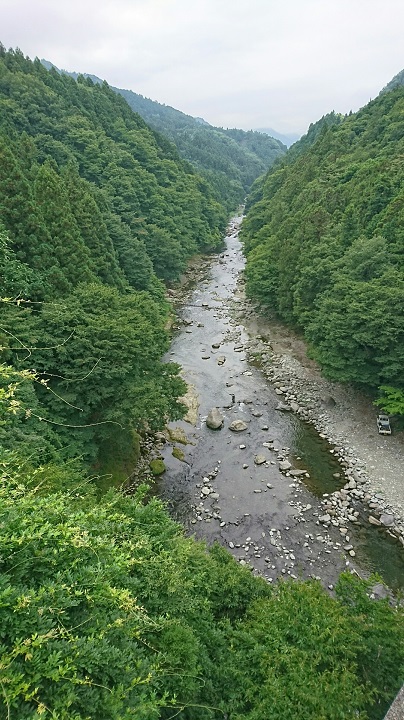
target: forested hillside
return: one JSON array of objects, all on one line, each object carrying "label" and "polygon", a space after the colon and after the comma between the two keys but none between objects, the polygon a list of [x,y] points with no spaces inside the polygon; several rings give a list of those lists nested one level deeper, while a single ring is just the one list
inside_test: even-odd
[{"label": "forested hillside", "polygon": [[289,155],[255,187],[252,206],[243,225],[243,234],[247,259],[246,277],[249,294],[277,312],[285,321],[302,328],[326,374],[333,379],[352,382],[375,391],[381,387],[382,403],[389,413],[404,412],[404,252],[403,208],[404,204],[404,89],[397,88],[380,96],[357,113],[331,123],[324,122],[312,140],[307,136],[296,144]]},{"label": "forested hillside", "polygon": [[[233,211],[244,199],[254,180],[268,169],[276,159],[286,153],[286,145],[262,132],[217,128],[204,121],[192,117],[174,108],[158,103],[130,90],[111,87],[115,92],[123,96],[131,108],[143,118],[149,126],[160,132],[175,144],[181,157],[190,162],[209,183],[213,189],[216,199],[226,207],[227,211]],[[56,67],[48,61],[42,60],[43,65],[48,68]],[[84,75],[99,83],[103,82],[95,76]],[[66,73],[76,78],[81,77],[76,73]]]},{"label": "forested hillside", "polygon": [[18,52],[0,50],[0,708],[7,720],[173,720],[264,720],[381,720],[403,679],[404,610],[387,599],[376,602],[369,597],[372,583],[344,574],[331,598],[317,582],[284,582],[272,587],[241,566],[223,548],[208,548],[185,536],[147,486],[138,487],[133,496],[97,485],[103,472],[104,487],[131,472],[137,457],[139,431],[150,433],[184,412],[179,398],[184,389],[177,366],[160,362],[169,342],[166,326],[170,315],[162,283],[176,278],[192,253],[217,247],[226,217],[205,182],[109,88],[44,70],[39,61],[32,62]]},{"label": "forested hillside", "polygon": [[184,389],[176,367],[159,361],[168,347],[169,337],[165,329],[169,313],[162,282],[178,279],[190,255],[219,247],[226,219],[225,211],[213,198],[208,184],[180,159],[175,148],[135,115],[124,100],[106,86],[46,71],[38,60],[33,62],[19,52],[0,50],[0,230],[2,321],[1,326],[2,360],[18,370],[35,368],[33,403],[22,433],[0,429],[5,447],[38,442],[49,455],[53,446],[66,457],[82,456],[87,463],[99,463],[101,450],[130,458],[134,431],[162,426],[166,417],[178,417],[183,410],[176,400]]},{"label": "forested hillside", "polygon": [[218,199],[226,205],[227,209],[232,210],[243,201],[254,180],[268,169],[276,159],[285,153],[286,147],[279,141],[261,132],[218,128],[199,121],[177,110],[142,97],[131,91],[116,89],[125,98],[132,109],[140,114],[147,123],[171,139],[175,144],[181,156],[188,160],[210,183],[214,189]]}]

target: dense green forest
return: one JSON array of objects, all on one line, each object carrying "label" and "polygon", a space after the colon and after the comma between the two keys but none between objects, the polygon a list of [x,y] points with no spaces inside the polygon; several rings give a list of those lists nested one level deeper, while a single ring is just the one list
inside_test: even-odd
[{"label": "dense green forest", "polygon": [[[286,145],[262,132],[217,128],[200,119],[194,118],[174,108],[158,103],[130,90],[111,87],[114,91],[123,96],[131,108],[143,118],[149,126],[160,132],[175,144],[181,157],[189,161],[208,182],[213,189],[216,199],[224,205],[228,211],[232,211],[242,202],[249,191],[254,180],[268,169],[278,157],[282,157],[286,151]],[[94,75],[84,75],[99,83],[103,82]],[[48,68],[55,67],[50,62],[42,60],[43,65]],[[76,78],[80,76],[76,73],[66,73]]]},{"label": "dense green forest", "polygon": [[[77,82],[24,57],[22,53],[2,50],[0,58],[0,227],[2,320],[1,327],[2,359],[17,369],[35,368],[35,397],[40,406],[35,413],[51,423],[57,446],[67,456],[82,455],[86,462],[97,463],[107,447],[129,457],[134,433],[147,426],[153,429],[163,425],[166,417],[178,417],[183,409],[177,399],[184,390],[176,367],[160,361],[170,342],[166,328],[170,312],[162,283],[178,279],[191,255],[219,248],[226,221],[225,211],[213,198],[209,184],[180,159],[174,146],[152,130],[109,88],[81,78]],[[33,413],[20,442],[25,442],[35,424]],[[5,446],[20,440],[10,437]]]},{"label": "dense green forest", "polygon": [[152,433],[184,411],[179,399],[184,389],[177,366],[160,361],[170,342],[166,327],[170,316],[163,283],[176,279],[192,253],[218,248],[225,221],[224,209],[214,200],[209,185],[181,160],[172,144],[150,129],[108,86],[59,75],[24,57],[21,52],[0,50],[0,473],[0,709],[7,720],[159,720],[264,720],[380,720],[401,684],[404,666],[404,609],[386,600],[369,599],[371,583],[343,574],[332,599],[317,582],[282,582],[272,587],[240,565],[221,547],[209,548],[187,537],[145,485],[130,496],[105,486],[132,470],[137,457],[139,433]]},{"label": "dense green forest", "polygon": [[190,162],[209,182],[214,189],[216,198],[231,210],[242,202],[249,191],[254,180],[265,172],[274,162],[286,152],[286,147],[279,141],[261,132],[218,128],[202,122],[175,109],[155,102],[127,90],[116,90],[125,98],[132,109],[140,114],[148,124],[168,137],[174,142],[181,156]]},{"label": "dense green forest", "polygon": [[247,260],[246,274],[248,293],[279,314],[282,319],[304,330],[313,352],[330,378],[354,383],[375,393],[381,387],[381,404],[390,413],[404,413],[404,241],[403,218],[404,196],[404,90],[398,87],[381,95],[358,112],[343,118],[332,113],[314,126],[263,179],[255,185],[243,229],[243,235]]}]

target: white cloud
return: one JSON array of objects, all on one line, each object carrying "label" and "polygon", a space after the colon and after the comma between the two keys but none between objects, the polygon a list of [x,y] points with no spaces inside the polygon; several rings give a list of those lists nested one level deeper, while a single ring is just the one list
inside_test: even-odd
[{"label": "white cloud", "polygon": [[305,130],[308,124],[332,109],[342,112],[356,109],[376,95],[383,85],[404,67],[401,32],[404,18],[404,4],[397,0],[57,0],[1,0],[2,14],[1,41],[7,46],[18,47],[31,57],[43,57],[66,69],[92,73],[104,78],[111,84],[130,89],[194,115],[201,116],[216,125],[250,127],[271,126],[281,130]]}]

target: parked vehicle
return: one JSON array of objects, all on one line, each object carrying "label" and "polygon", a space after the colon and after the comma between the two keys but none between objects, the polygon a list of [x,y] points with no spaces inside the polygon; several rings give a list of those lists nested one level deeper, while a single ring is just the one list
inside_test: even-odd
[{"label": "parked vehicle", "polygon": [[390,421],[388,416],[383,414],[379,414],[377,418],[377,425],[379,434],[386,435],[391,435],[391,430]]}]

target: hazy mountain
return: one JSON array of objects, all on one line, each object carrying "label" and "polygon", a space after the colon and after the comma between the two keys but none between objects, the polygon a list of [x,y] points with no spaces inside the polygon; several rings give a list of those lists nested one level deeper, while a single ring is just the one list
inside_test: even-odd
[{"label": "hazy mountain", "polygon": [[292,144],[296,142],[301,137],[298,133],[293,133],[283,134],[278,132],[272,128],[255,128],[256,132],[264,133],[280,141],[289,148]]},{"label": "hazy mountain", "polygon": [[391,81],[381,90],[380,94],[387,92],[396,88],[404,85],[404,69],[401,71],[393,77]]}]

